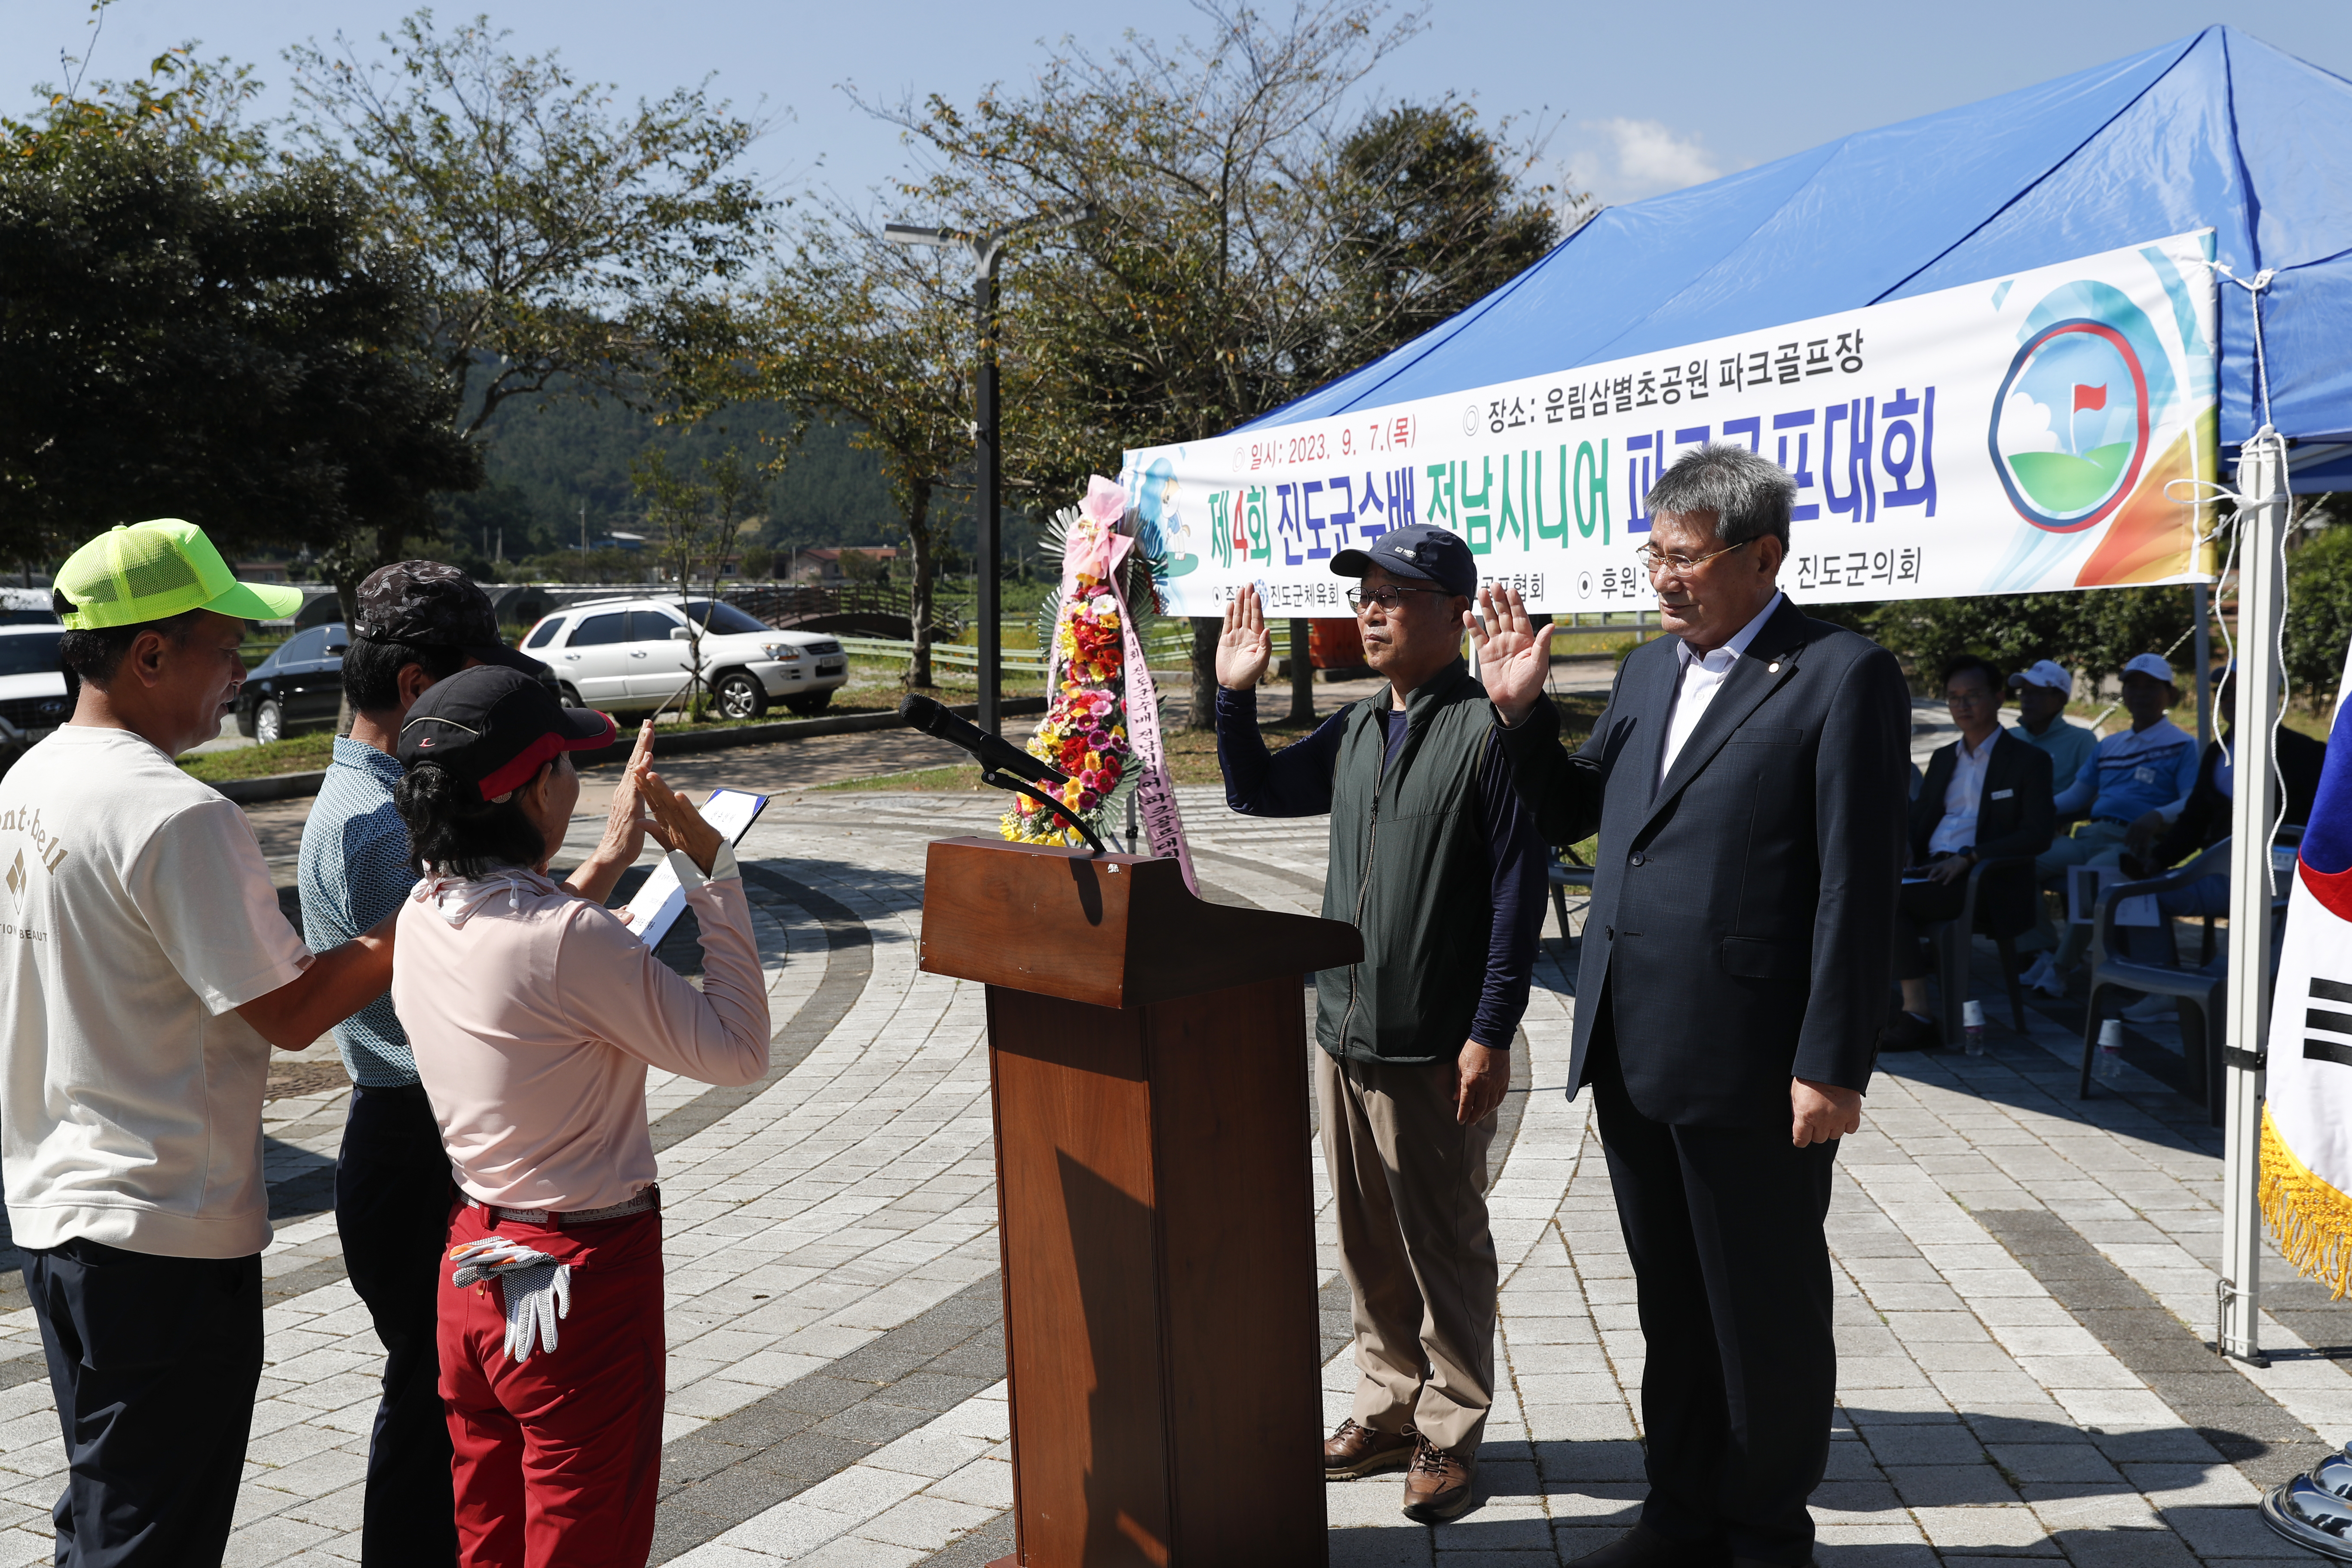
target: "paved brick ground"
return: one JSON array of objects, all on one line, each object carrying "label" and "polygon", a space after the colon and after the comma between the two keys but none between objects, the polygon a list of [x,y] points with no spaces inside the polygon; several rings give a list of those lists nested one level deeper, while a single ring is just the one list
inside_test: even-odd
[{"label": "paved brick ground", "polygon": [[[657,1561],[698,1564],[980,1564],[1012,1550],[982,1016],[975,989],[914,972],[924,842],[945,832],[988,830],[993,804],[965,797],[807,794],[798,784],[861,764],[841,749],[795,760],[747,849],[774,1010],[777,1069],[751,1090],[721,1092],[656,1074],[650,1101],[667,1202],[671,1386]],[[1832,1221],[1843,1374],[1832,1469],[1816,1499],[1824,1563],[1923,1563],[1988,1555],[2136,1565],[2285,1557],[2251,1514],[2257,1488],[2352,1433],[2347,1308],[2269,1291],[2265,1341],[2285,1353],[2259,1372],[2210,1356],[2218,1147],[2200,1110],[2169,1088],[2166,1041],[2138,1037],[2120,1091],[2075,1101],[2065,1008],[2052,1003],[1995,1037],[1989,1056],[1891,1058],[1843,1156]],[[1334,1563],[1548,1563],[1571,1559],[1623,1526],[1640,1492],[1637,1384],[1646,1350],[1633,1321],[1632,1284],[1587,1107],[1560,1094],[1573,999],[1549,954],[1526,1025],[1512,1132],[1492,1195],[1506,1269],[1497,1354],[1505,1376],[1473,1515],[1433,1531],[1401,1520],[1393,1477],[1328,1489]],[[352,1561],[377,1347],[343,1274],[324,1194],[342,1102],[332,1091],[273,1101],[268,1163],[280,1232],[268,1255],[268,1358],[232,1563]],[[45,1561],[60,1451],[28,1314],[0,1281],[0,1564]],[[1323,826],[1235,820],[1205,791],[1184,796],[1212,896],[1304,911],[1319,904]],[[1326,1226],[1318,1264],[1328,1330],[1345,1326]],[[1323,1374],[1336,1422],[1353,1373],[1340,1352]]]}]

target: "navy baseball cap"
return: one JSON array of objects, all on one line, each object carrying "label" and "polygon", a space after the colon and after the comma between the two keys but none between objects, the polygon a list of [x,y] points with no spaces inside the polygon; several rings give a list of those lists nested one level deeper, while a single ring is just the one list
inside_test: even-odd
[{"label": "navy baseball cap", "polygon": [[1454,532],[1430,525],[1412,525],[1391,530],[1364,548],[1344,550],[1332,556],[1331,568],[1339,575],[1363,578],[1375,565],[1397,577],[1428,582],[1456,596],[1473,597],[1476,593],[1477,571],[1468,544]]},{"label": "navy baseball cap", "polygon": [[485,664],[515,669],[536,677],[546,669],[541,662],[506,646],[499,635],[494,608],[483,590],[462,572],[443,563],[409,559],[377,569],[363,581],[356,595],[356,621],[352,629],[354,636],[375,642],[391,641],[457,649]]}]

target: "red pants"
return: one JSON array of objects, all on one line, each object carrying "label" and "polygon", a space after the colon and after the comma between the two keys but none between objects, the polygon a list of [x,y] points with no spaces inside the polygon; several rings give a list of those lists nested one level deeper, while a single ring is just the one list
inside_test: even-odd
[{"label": "red pants", "polygon": [[502,1287],[494,1280],[456,1288],[446,1254],[440,1267],[438,1321],[439,1385],[454,1449],[453,1476],[460,1563],[471,1568],[643,1568],[656,1523],[666,1364],[659,1210],[564,1230],[493,1219],[460,1201],[450,1214],[449,1246],[498,1234],[572,1266],[571,1307],[551,1352],[542,1345],[520,1365],[507,1358]]}]

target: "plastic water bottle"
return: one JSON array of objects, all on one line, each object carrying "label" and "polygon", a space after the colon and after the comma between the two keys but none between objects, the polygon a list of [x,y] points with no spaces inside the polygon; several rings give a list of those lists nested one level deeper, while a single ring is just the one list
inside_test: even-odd
[{"label": "plastic water bottle", "polygon": [[2121,1079],[2124,1025],[2120,1019],[2111,1018],[2102,1022],[2094,1075],[2102,1081],[2116,1082]]},{"label": "plastic water bottle", "polygon": [[1984,1055],[1984,1033],[1985,1020],[1982,1002],[1975,999],[1964,1000],[1962,1017],[1965,1054],[1974,1057]]}]

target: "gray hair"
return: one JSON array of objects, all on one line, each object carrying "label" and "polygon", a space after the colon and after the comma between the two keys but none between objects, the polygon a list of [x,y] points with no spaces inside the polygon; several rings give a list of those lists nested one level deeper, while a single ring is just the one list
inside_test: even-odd
[{"label": "gray hair", "polygon": [[1647,513],[1714,513],[1716,539],[1727,548],[1769,533],[1788,548],[1796,483],[1783,468],[1738,443],[1721,442],[1706,444],[1680,457],[1662,473],[1643,500]]}]

